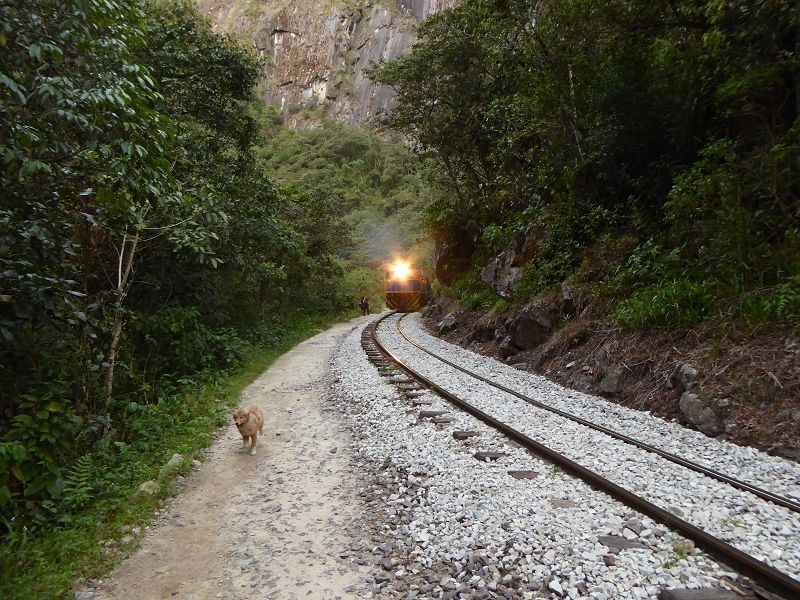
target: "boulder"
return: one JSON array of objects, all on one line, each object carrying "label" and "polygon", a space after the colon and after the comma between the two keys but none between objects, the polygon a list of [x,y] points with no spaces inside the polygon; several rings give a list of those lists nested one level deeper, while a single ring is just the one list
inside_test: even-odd
[{"label": "boulder", "polygon": [[529,350],[543,343],[548,337],[554,325],[553,311],[551,306],[546,300],[538,299],[529,304],[515,317],[510,322],[508,328],[510,340],[513,345],[522,350]]},{"label": "boulder", "polygon": [[502,298],[510,300],[513,296],[513,288],[520,280],[522,276],[522,268],[511,266],[513,259],[513,252],[509,253],[506,249],[490,261],[486,266],[481,273],[481,280],[492,288],[495,293]]},{"label": "boulder", "polygon": [[686,392],[690,390],[692,385],[698,374],[698,372],[694,367],[689,364],[684,364],[677,367],[670,376],[670,385],[678,389],[680,393]]},{"label": "boulder", "polygon": [[165,465],[160,469],[159,474],[159,479],[163,480],[169,476],[173,471],[173,468],[181,464],[184,460],[183,456],[179,454],[174,454]]},{"label": "boulder", "polygon": [[623,390],[626,372],[626,369],[622,366],[616,366],[607,371],[600,383],[600,390],[609,394],[618,394]]},{"label": "boulder", "polygon": [[688,420],[699,430],[709,436],[715,437],[723,433],[725,429],[723,421],[714,409],[692,392],[687,391],[682,394],[679,405],[681,411]]},{"label": "boulder", "polygon": [[448,334],[458,327],[458,322],[454,313],[449,313],[437,324],[439,335]]},{"label": "boulder", "polygon": [[578,371],[573,377],[568,380],[569,386],[576,390],[583,392],[588,392],[592,389],[593,378],[587,371]]},{"label": "boulder", "polygon": [[539,251],[541,247],[548,239],[548,234],[546,230],[537,223],[530,223],[517,237],[516,241],[518,248],[514,264],[516,266],[521,266],[533,259]]},{"label": "boulder", "polygon": [[172,467],[176,466],[180,464],[184,461],[184,457],[182,455],[178,454],[173,454],[173,455],[166,464],[167,467]]},{"label": "boulder", "polygon": [[158,489],[158,482],[150,480],[141,484],[139,488],[137,493],[143,495],[151,495],[155,494]]},{"label": "boulder", "polygon": [[725,418],[729,417],[732,411],[733,407],[733,401],[729,398],[718,399],[715,403],[717,412],[721,417]]},{"label": "boulder", "polygon": [[601,376],[607,372],[610,366],[610,358],[606,348],[601,348],[592,354],[591,359],[592,366],[595,372]]}]

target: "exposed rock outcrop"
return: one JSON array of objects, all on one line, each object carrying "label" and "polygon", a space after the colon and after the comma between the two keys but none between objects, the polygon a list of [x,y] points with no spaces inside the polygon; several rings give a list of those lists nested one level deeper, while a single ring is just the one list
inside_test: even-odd
[{"label": "exposed rock outcrop", "polygon": [[481,280],[488,285],[502,298],[509,299],[513,298],[513,289],[519,282],[522,276],[523,266],[535,256],[543,242],[548,238],[544,229],[532,223],[527,226],[523,231],[519,232],[512,243],[490,261],[481,273]]},{"label": "exposed rock outcrop", "polygon": [[698,372],[692,365],[684,364],[676,368],[670,377],[669,384],[677,389],[682,393],[690,390],[694,381],[698,377]]},{"label": "exposed rock outcrop", "polygon": [[561,286],[560,294],[561,312],[562,316],[569,318],[574,317],[576,312],[576,304],[573,293],[572,287],[564,281]]},{"label": "exposed rock outcrop", "polygon": [[381,110],[391,109],[395,102],[394,92],[386,86],[375,86],[364,73],[373,62],[392,59],[408,52],[416,39],[416,27],[426,16],[457,4],[457,0],[397,0],[393,3],[375,3],[364,0],[351,1],[339,0],[323,3],[307,0],[279,0],[257,3],[241,0],[199,0],[200,9],[211,17],[217,30],[231,33],[251,44],[258,56],[264,59],[265,76],[260,92],[265,102],[279,106],[286,117],[290,117],[294,107],[302,104],[322,107],[336,119],[349,122],[365,122]]},{"label": "exposed rock outcrop", "polygon": [[490,325],[478,325],[467,337],[467,343],[475,341],[480,342],[488,342],[495,339],[496,331],[494,327]]},{"label": "exposed rock outcrop", "polygon": [[626,373],[627,370],[622,366],[617,366],[608,370],[603,377],[600,383],[600,390],[609,394],[618,394],[622,392],[624,385]]}]

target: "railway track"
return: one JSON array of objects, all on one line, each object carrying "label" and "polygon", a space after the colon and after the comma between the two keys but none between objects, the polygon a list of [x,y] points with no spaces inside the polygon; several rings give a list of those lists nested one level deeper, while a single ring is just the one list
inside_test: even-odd
[{"label": "railway track", "polygon": [[[364,329],[362,336],[362,344],[370,360],[384,371],[394,364],[414,381],[435,392],[450,403],[473,416],[527,449],[620,501],[690,539],[714,557],[754,580],[766,599],[772,593],[787,598],[800,598],[800,581],[660,506],[652,501],[558,451],[534,439],[530,435],[494,416],[485,408],[464,399],[465,393],[454,393],[451,385],[434,381],[401,357],[400,353],[378,339],[377,328],[394,314],[390,313]],[[653,455],[754,497],[760,502],[768,502],[794,513],[800,512],[800,505],[791,499],[662,450],[644,442],[545,404],[464,368],[425,348],[402,332],[397,319],[397,330],[405,344],[457,372],[494,389],[499,394],[509,396],[539,410],[547,411],[561,418]]]}]

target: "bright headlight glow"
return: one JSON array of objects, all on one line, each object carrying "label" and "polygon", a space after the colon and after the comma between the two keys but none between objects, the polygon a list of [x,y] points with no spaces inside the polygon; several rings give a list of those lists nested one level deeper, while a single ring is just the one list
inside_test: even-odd
[{"label": "bright headlight glow", "polygon": [[392,274],[392,278],[396,280],[406,280],[410,275],[410,268],[407,262],[400,261],[396,261],[391,267]]}]

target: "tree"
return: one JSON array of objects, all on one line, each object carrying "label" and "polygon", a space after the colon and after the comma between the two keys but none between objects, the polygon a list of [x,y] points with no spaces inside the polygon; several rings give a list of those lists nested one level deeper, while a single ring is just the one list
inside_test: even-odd
[{"label": "tree", "polygon": [[3,302],[2,394],[6,418],[0,428],[11,440],[28,439],[27,445],[3,444],[5,460],[13,464],[14,477],[0,482],[0,502],[8,501],[12,488],[32,497],[46,486],[53,492],[59,479],[58,457],[70,443],[47,431],[48,413],[61,413],[62,422],[76,424],[99,396],[97,371],[110,368],[116,344],[110,323],[116,322],[137,245],[135,239],[144,226],[143,215],[178,199],[165,157],[169,141],[169,123],[151,108],[158,96],[154,82],[147,69],[131,60],[131,53],[142,41],[140,25],[142,14],[136,3],[128,0],[35,0],[0,6],[2,55],[0,62],[0,153],[3,161],[0,224]]},{"label": "tree", "polygon": [[754,0],[715,2],[617,0],[600,3],[581,0],[523,2],[519,1],[466,0],[462,5],[427,19],[411,54],[377,67],[371,77],[397,90],[399,105],[385,123],[415,137],[422,151],[433,154],[459,194],[431,205],[430,219],[443,246],[470,254],[483,247],[480,232],[491,225],[511,236],[521,222],[539,221],[551,233],[539,264],[548,264],[560,252],[559,266],[539,281],[551,285],[580,262],[580,248],[625,230],[643,242],[652,237],[662,237],[665,250],[680,248],[685,260],[711,265],[733,281],[747,279],[772,284],[800,268],[789,256],[796,255],[798,216],[798,87],[800,64],[797,60],[798,12],[793,2]]}]

